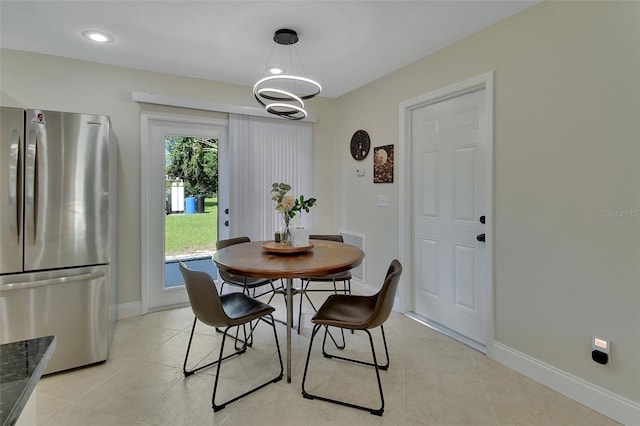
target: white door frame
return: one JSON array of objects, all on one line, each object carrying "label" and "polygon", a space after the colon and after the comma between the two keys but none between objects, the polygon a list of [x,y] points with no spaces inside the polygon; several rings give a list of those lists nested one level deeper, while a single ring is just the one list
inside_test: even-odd
[{"label": "white door frame", "polygon": [[[164,144],[153,143],[151,128],[154,122],[161,122],[177,126],[187,127],[191,125],[202,125],[228,128],[228,119],[210,119],[199,117],[190,117],[186,115],[142,112],[140,125],[141,165],[141,297],[141,314],[146,314],[149,310],[149,300],[148,293],[152,281],[158,281],[158,262],[157,253],[152,249],[160,244],[164,248],[164,232],[161,236],[162,240],[158,243],[158,229],[164,229],[164,214],[151,214],[156,210],[163,207],[163,200],[157,200],[158,185],[162,185],[162,193],[164,194],[164,165]],[[158,150],[163,152],[159,155]]]},{"label": "white door frame", "polygon": [[411,165],[411,111],[415,109],[450,99],[478,89],[485,88],[486,124],[486,135],[487,147],[485,160],[487,165],[487,197],[486,204],[487,208],[486,239],[485,247],[487,251],[488,295],[487,305],[488,309],[486,336],[486,349],[489,356],[493,345],[495,317],[494,304],[494,274],[493,261],[494,257],[493,208],[493,183],[494,179],[493,156],[494,75],[492,71],[402,102],[399,106],[399,156],[398,160],[399,176],[399,210],[398,221],[399,237],[398,244],[400,261],[404,264],[401,291],[399,297],[403,312],[409,313],[414,311],[412,264],[413,260],[412,243],[412,185],[411,178],[412,174]]}]

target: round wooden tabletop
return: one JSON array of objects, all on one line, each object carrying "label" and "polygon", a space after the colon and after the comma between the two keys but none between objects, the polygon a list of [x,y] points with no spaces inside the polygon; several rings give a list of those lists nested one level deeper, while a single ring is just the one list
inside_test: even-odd
[{"label": "round wooden tabletop", "polygon": [[360,249],[354,246],[338,242],[321,240],[309,240],[313,245],[313,249],[299,253],[270,253],[264,250],[263,245],[266,241],[260,241],[237,244],[220,249],[214,253],[213,260],[219,268],[235,274],[251,277],[276,279],[283,278],[301,278],[328,275],[351,269],[361,263],[365,253]]}]

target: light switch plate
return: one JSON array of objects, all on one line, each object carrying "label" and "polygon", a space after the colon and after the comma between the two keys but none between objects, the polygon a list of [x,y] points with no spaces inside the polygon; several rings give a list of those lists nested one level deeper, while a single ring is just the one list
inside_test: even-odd
[{"label": "light switch plate", "polygon": [[592,349],[595,350],[599,351],[603,353],[610,354],[610,347],[611,343],[609,339],[602,338],[597,336],[593,336],[592,341]]},{"label": "light switch plate", "polygon": [[378,206],[383,207],[389,207],[390,204],[388,195],[378,195]]},{"label": "light switch plate", "polygon": [[360,167],[362,168],[357,168],[356,171],[356,175],[359,176],[363,176],[365,175],[365,171],[364,167]]}]

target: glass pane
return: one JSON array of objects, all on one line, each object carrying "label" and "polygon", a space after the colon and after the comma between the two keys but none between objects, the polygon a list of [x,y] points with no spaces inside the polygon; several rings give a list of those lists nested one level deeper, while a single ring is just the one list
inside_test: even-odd
[{"label": "glass pane", "polygon": [[166,194],[165,237],[165,279],[164,288],[185,286],[178,267],[178,262],[185,262],[190,268],[207,272],[215,279],[218,275],[212,257],[217,239],[217,217],[218,213],[217,192],[218,188],[217,139],[206,139],[181,136],[167,136],[165,140],[165,172]]}]

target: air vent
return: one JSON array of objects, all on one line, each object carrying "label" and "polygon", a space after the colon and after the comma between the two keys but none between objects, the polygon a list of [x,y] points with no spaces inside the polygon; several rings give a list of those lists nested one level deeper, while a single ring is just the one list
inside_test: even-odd
[{"label": "air vent", "polygon": [[[339,231],[340,235],[343,237],[344,243],[352,245],[361,249],[366,252],[364,246],[364,235],[347,231]],[[365,281],[365,264],[366,256],[360,265],[355,268],[351,269],[352,276],[363,282]]]}]

